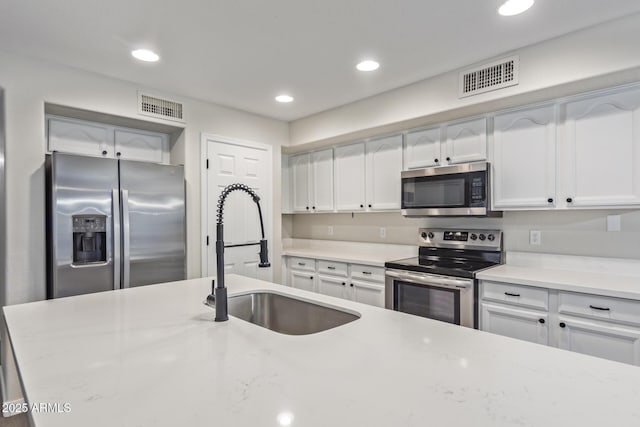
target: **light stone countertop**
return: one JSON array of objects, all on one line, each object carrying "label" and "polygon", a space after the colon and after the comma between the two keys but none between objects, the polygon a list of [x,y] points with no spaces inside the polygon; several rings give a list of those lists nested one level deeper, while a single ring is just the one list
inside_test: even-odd
[{"label": "light stone countertop", "polygon": [[356,264],[361,264],[373,266],[384,267],[385,262],[390,261],[417,256],[418,250],[417,245],[407,245],[372,243],[303,239],[291,239],[288,245],[284,246],[282,254],[286,256],[292,256],[326,260],[326,261],[341,262]]},{"label": "light stone countertop", "polygon": [[229,274],[227,281],[231,295],[254,290],[271,290],[359,312],[362,318],[343,326],[312,335],[294,336],[280,334],[232,317],[228,322],[214,323],[212,310],[201,303],[210,289],[210,278],[176,282],[4,307],[5,317],[28,403],[70,403],[71,413],[31,413],[35,427],[74,427],[277,426],[281,425],[302,426],[461,426],[497,427],[504,426],[640,426],[640,368],[448,324]]}]

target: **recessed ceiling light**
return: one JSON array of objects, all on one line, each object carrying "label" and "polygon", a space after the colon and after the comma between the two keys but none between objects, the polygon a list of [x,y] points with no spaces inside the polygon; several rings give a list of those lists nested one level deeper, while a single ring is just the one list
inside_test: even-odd
[{"label": "recessed ceiling light", "polygon": [[284,95],[279,95],[275,97],[275,99],[277,102],[284,103],[289,103],[293,101],[295,99],[291,96],[287,95],[283,94]]},{"label": "recessed ceiling light", "polygon": [[379,68],[379,63],[375,61],[371,60],[366,60],[357,64],[356,68],[360,71],[373,71]]},{"label": "recessed ceiling light", "polygon": [[511,16],[516,15],[522,13],[532,7],[534,3],[534,0],[507,0],[499,7],[498,12],[499,14],[505,16]]},{"label": "recessed ceiling light", "polygon": [[158,55],[154,52],[150,50],[144,49],[136,49],[138,50],[133,50],[131,53],[133,57],[139,60],[147,62],[157,62],[159,59],[159,55]]}]

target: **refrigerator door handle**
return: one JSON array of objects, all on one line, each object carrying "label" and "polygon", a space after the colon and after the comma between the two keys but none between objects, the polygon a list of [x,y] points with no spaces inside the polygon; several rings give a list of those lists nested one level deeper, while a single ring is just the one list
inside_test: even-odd
[{"label": "refrigerator door handle", "polygon": [[113,248],[113,289],[119,289],[121,277],[120,278],[121,258],[121,249],[120,244],[121,240],[120,225],[120,198],[118,189],[112,189],[112,218],[113,222],[112,226]]},{"label": "refrigerator door handle", "polygon": [[128,190],[122,190],[122,228],[123,226],[122,238],[123,268],[122,288],[126,288],[130,287],[130,231],[129,208],[128,197],[129,193]]}]

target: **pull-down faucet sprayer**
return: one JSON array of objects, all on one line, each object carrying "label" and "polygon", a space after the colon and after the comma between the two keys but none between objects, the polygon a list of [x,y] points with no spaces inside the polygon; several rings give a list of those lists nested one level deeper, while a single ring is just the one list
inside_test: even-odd
[{"label": "pull-down faucet sprayer", "polygon": [[223,189],[219,197],[217,205],[216,244],[216,262],[217,286],[214,281],[212,284],[212,295],[209,296],[208,301],[213,296],[215,300],[215,321],[224,321],[228,320],[227,291],[224,280],[224,247],[225,249],[223,234],[223,214],[224,206],[227,196],[232,192],[238,190],[244,191],[250,195],[257,206],[260,223],[261,233],[261,239],[259,243],[254,243],[260,245],[260,261],[258,266],[261,268],[267,268],[271,266],[268,260],[267,240],[265,238],[263,219],[260,203],[260,197],[247,185],[237,183],[229,185]]}]

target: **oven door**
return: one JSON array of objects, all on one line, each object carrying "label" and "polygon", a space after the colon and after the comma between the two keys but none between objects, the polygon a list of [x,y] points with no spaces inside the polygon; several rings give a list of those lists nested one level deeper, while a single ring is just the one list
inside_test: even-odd
[{"label": "oven door", "polygon": [[423,317],[442,321],[472,328],[476,328],[476,312],[474,280],[470,279],[420,273],[391,269],[387,269],[385,287],[385,306],[390,309]]},{"label": "oven door", "polygon": [[402,172],[401,178],[402,188],[401,201],[402,215],[407,216],[487,216],[489,203],[488,174],[487,162],[480,162],[459,165]]}]

